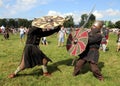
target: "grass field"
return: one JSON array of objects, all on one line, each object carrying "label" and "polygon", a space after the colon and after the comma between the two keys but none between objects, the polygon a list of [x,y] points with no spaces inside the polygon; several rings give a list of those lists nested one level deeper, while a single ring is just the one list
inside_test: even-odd
[{"label": "grass field", "polygon": [[2,35],[0,35],[0,86],[120,86],[120,52],[116,52],[116,40],[117,36],[115,34],[111,33],[110,32],[109,45],[108,43],[109,51],[105,52],[100,51],[99,67],[101,70],[101,71],[105,78],[105,82],[101,82],[94,77],[93,76],[89,69],[90,69],[88,64],[85,65],[81,71],[82,73],[75,77],[72,76],[73,68],[73,66],[71,66],[72,59],[76,57],[72,56],[71,57],[67,51],[66,52],[66,47],[57,47],[57,39],[56,34],[52,35],[46,38],[48,39],[49,45],[45,46],[44,45],[40,45],[41,50],[50,58],[51,58],[53,62],[48,64],[48,69],[52,74],[52,76],[50,77],[46,77],[42,76],[42,73],[41,66],[37,66],[31,69],[27,69],[19,73],[18,77],[11,79],[8,78],[8,75],[16,70],[17,66],[18,66],[21,59],[22,52],[24,47],[24,44],[20,43],[19,34],[15,35],[11,35],[10,33],[10,39],[8,40],[4,40]]}]

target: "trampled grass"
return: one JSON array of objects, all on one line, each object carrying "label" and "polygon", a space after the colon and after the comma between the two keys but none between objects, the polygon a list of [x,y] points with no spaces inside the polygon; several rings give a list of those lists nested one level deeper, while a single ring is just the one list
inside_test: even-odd
[{"label": "trampled grass", "polygon": [[24,46],[24,44],[20,43],[19,35],[14,35],[10,34],[10,39],[8,40],[4,40],[2,35],[0,35],[0,86],[119,86],[120,84],[120,52],[116,52],[116,40],[117,36],[115,34],[111,33],[110,32],[109,45],[108,43],[109,51],[105,52],[100,51],[99,67],[101,70],[101,71],[105,78],[105,82],[101,82],[94,77],[90,71],[89,65],[87,63],[83,68],[81,72],[83,72],[82,73],[75,77],[72,76],[73,68],[73,66],[71,66],[72,59],[76,57],[72,56],[71,57],[67,51],[66,52],[66,47],[57,47],[57,38],[56,34],[52,35],[48,37],[47,38],[49,45],[45,46],[44,45],[40,45],[41,50],[50,58],[51,58],[53,62],[48,64],[48,69],[52,74],[52,76],[50,77],[46,77],[42,76],[42,73],[41,66],[37,66],[31,69],[27,69],[19,73],[18,77],[11,79],[8,78],[8,75],[16,70],[16,69],[20,62],[22,53]]}]

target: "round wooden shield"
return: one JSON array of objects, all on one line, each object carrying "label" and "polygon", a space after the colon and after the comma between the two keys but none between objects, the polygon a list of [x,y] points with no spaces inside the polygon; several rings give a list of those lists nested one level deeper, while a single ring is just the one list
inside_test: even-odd
[{"label": "round wooden shield", "polygon": [[74,31],[71,32],[68,37],[67,42],[67,46],[66,44],[67,51],[71,54],[69,55],[77,56],[82,53],[85,49],[88,42],[88,33],[85,29],[81,28],[79,29],[78,29]]},{"label": "round wooden shield", "polygon": [[44,17],[34,19],[32,23],[32,27],[33,26],[44,29],[49,29],[53,28],[54,30],[54,27],[61,25],[63,25],[63,24],[65,20],[63,17],[57,16],[42,16]]}]

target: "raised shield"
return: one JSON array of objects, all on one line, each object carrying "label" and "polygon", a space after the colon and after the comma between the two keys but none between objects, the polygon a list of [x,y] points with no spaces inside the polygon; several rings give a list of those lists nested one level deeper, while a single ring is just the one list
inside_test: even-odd
[{"label": "raised shield", "polygon": [[54,27],[61,25],[63,25],[63,24],[65,20],[63,17],[57,16],[42,16],[44,17],[34,19],[32,22],[32,26],[33,26],[43,29],[49,29],[53,28],[54,30]]},{"label": "raised shield", "polygon": [[67,51],[71,54],[69,55],[77,56],[82,53],[85,49],[88,42],[88,32],[83,28],[79,28],[81,29],[78,29],[74,31],[71,32],[68,37],[67,42],[67,46],[66,44]]}]

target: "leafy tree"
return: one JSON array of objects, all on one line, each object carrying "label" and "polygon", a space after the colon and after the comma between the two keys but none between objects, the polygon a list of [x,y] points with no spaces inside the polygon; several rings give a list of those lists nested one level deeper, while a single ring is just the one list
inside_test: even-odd
[{"label": "leafy tree", "polygon": [[87,14],[83,14],[82,16],[81,14],[81,20],[79,24],[81,28],[82,25],[83,27],[83,25],[87,19],[88,15],[87,17]]},{"label": "leafy tree", "polygon": [[15,20],[13,19],[9,19],[7,25],[9,27],[15,27]]},{"label": "leafy tree", "polygon": [[79,24],[81,25],[79,26],[83,26],[87,20],[88,16],[89,17],[88,21],[84,27],[88,27],[87,28],[91,27],[92,23],[96,20],[96,17],[92,14],[91,13],[90,18],[87,14],[83,14],[81,17],[81,20]]},{"label": "leafy tree", "polygon": [[26,19],[18,19],[18,27],[22,26],[26,27],[30,26],[28,24],[28,20]]},{"label": "leafy tree", "polygon": [[120,21],[118,21],[115,23],[115,27],[120,29]]},{"label": "leafy tree", "polygon": [[0,19],[0,26],[2,26],[2,19]]},{"label": "leafy tree", "polygon": [[7,19],[3,18],[5,19],[0,19],[0,26],[4,25],[5,27],[7,24]]},{"label": "leafy tree", "polygon": [[64,26],[67,27],[73,27],[74,26],[74,22],[72,16],[66,16],[65,19],[70,19],[68,21],[64,22]]},{"label": "leafy tree", "polygon": [[115,24],[111,21],[103,21],[104,25],[109,28],[114,28],[115,26]]},{"label": "leafy tree", "polygon": [[88,21],[88,22],[85,27],[90,28],[95,20],[96,20],[96,18],[92,13]]},{"label": "leafy tree", "polygon": [[4,25],[6,28],[6,26],[9,27],[13,27],[17,28],[21,26],[28,27],[32,26],[31,25],[32,20],[22,19],[18,18],[12,19],[13,18],[8,19],[4,18],[5,19],[0,19],[0,26]]}]

